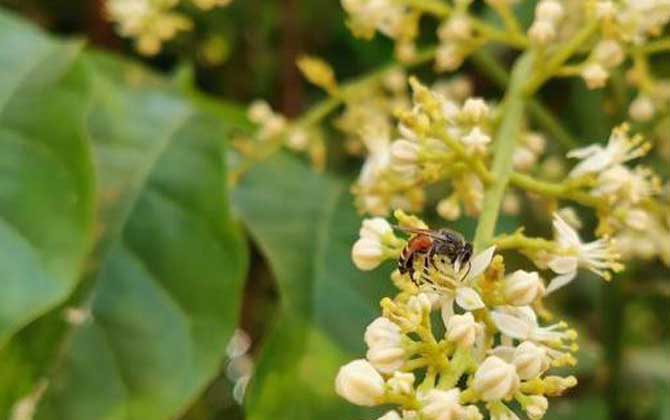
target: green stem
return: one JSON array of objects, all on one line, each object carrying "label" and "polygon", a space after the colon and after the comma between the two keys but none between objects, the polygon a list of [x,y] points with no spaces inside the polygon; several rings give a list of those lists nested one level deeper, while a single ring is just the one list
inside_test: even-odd
[{"label": "green stem", "polygon": [[592,18],[581,31],[576,34],[576,36],[563,45],[554,53],[546,64],[542,66],[535,76],[528,83],[526,90],[530,96],[535,92],[549,79],[554,76],[559,69],[588,41],[598,28],[598,21]]},{"label": "green stem", "polygon": [[670,52],[670,39],[666,38],[649,42],[643,46],[640,47],[640,50],[645,53],[650,54],[666,52]]},{"label": "green stem", "polygon": [[554,183],[538,180],[528,175],[515,172],[510,176],[510,183],[514,186],[523,190],[547,197],[570,200],[587,207],[598,208],[602,206],[602,200],[591,195],[578,190],[572,185],[565,183]]},{"label": "green stem", "polygon": [[501,124],[496,136],[496,142],[494,152],[494,158],[491,172],[495,181],[487,188],[484,198],[483,209],[475,234],[474,243],[476,250],[480,250],[490,243],[493,237],[501,205],[506,188],[513,171],[513,154],[516,143],[520,135],[526,98],[524,91],[524,84],[532,70],[534,59],[532,53],[526,53],[518,59],[513,68],[510,85],[505,100],[505,106]]},{"label": "green stem", "polygon": [[[537,99],[531,98],[528,102],[528,112],[535,123],[543,129],[549,136],[557,141],[564,149],[568,150],[576,148],[579,144],[574,138],[555,117],[552,112]],[[505,69],[488,51],[482,50],[472,55],[471,60],[480,71],[497,85],[503,89],[509,82],[509,75]]]}]

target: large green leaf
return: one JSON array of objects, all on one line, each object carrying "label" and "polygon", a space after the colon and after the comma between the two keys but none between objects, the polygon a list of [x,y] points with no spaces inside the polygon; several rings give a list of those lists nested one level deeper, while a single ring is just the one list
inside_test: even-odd
[{"label": "large green leaf", "polygon": [[389,292],[388,270],[381,269],[372,274],[358,272],[350,261],[351,246],[356,238],[360,221],[352,205],[347,183],[314,174],[309,168],[286,156],[278,155],[259,166],[244,178],[234,195],[235,202],[247,227],[268,260],[277,279],[280,293],[280,316],[264,346],[263,353],[248,395],[247,410],[249,419],[333,419],[356,418],[360,411],[335,395],[333,383],[338,367],[353,357],[360,357],[364,351],[362,336],[366,325],[377,316],[379,299]]},{"label": "large green leaf", "polygon": [[16,20],[0,14],[0,289],[0,347],[16,331],[64,300],[76,285],[91,238],[94,208],[94,177],[84,125],[90,102],[82,66],[73,64],[81,48],[78,43],[60,43],[52,41]]},{"label": "large green leaf", "polygon": [[[41,352],[52,361],[31,360],[20,353],[38,333],[36,324],[30,324],[12,344],[12,361],[52,367],[31,374],[47,375],[50,383],[37,411],[36,419],[165,419],[177,416],[218,372],[226,344],[237,322],[243,279],[246,271],[247,251],[241,232],[230,214],[226,188],[225,139],[235,121],[201,112],[188,98],[173,91],[171,85],[136,65],[111,56],[87,52],[77,58],[78,45],[53,41],[10,16],[0,13],[0,167],[4,171],[0,187],[0,245],[3,249],[0,282],[5,292],[0,297],[0,338],[9,336],[68,297],[79,280],[84,282],[67,303],[90,315],[74,323],[59,344]],[[49,313],[46,332],[52,335],[61,311]],[[11,51],[18,42],[31,61],[25,62],[20,54]]]}]

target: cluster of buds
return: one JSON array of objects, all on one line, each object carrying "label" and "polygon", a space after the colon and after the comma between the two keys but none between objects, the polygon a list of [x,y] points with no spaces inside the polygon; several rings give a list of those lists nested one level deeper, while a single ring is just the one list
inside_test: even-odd
[{"label": "cluster of buds", "polygon": [[481,210],[484,188],[484,183],[476,168],[482,168],[489,155],[493,114],[488,104],[482,98],[470,98],[461,103],[445,96],[438,91],[429,89],[415,79],[410,79],[413,92],[413,104],[412,109],[398,112],[399,123],[397,129],[399,137],[390,143],[387,132],[369,136],[367,140],[369,153],[359,178],[353,189],[360,210],[377,215],[386,215],[392,207],[415,211],[423,206],[424,198],[422,187],[444,179],[451,179],[452,193],[438,204],[438,211],[445,217],[452,220],[460,217],[462,206],[468,215],[477,215]]},{"label": "cluster of buds", "polygon": [[[177,11],[181,0],[108,0],[106,5],[107,17],[118,25],[118,31],[122,36],[134,39],[136,48],[141,54],[151,56],[160,52],[163,43],[172,39],[181,31],[191,30],[193,24],[189,17]],[[191,0],[194,5],[203,10],[208,10],[215,7],[228,5],[232,0]]]},{"label": "cluster of buds", "polygon": [[[502,256],[495,254],[495,246],[480,252],[464,264],[455,263],[444,255],[427,253],[415,256],[413,260],[414,276],[396,270],[390,277],[400,292],[394,297],[381,300],[382,314],[368,326],[364,336],[368,350],[365,358],[352,361],[341,368],[335,380],[336,392],[351,403],[363,406],[394,405],[380,420],[415,419],[483,419],[486,412],[491,419],[518,419],[510,405],[514,400],[530,419],[542,418],[548,408],[548,397],[557,396],[576,385],[576,378],[550,374],[552,368],[575,365],[576,333],[563,322],[543,326],[534,308],[539,308],[546,293],[544,282],[539,273],[520,270],[507,274]],[[395,236],[393,229],[383,218],[364,220],[358,240],[352,250],[353,261],[361,270],[372,270],[386,260],[400,258],[406,240]],[[426,224],[397,210],[396,216],[401,227],[426,229]]]},{"label": "cluster of buds", "polygon": [[528,31],[529,38],[536,44],[543,46],[548,44],[556,39],[559,24],[564,15],[564,10],[560,1],[556,0],[542,0],[537,5],[535,11],[535,18]]}]

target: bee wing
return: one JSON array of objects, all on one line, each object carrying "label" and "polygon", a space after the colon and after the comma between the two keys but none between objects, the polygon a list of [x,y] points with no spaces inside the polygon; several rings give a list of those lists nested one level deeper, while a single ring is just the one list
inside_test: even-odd
[{"label": "bee wing", "polygon": [[444,239],[443,235],[436,231],[429,229],[414,228],[408,227],[404,227],[393,225],[395,229],[406,233],[419,234],[426,235],[431,237],[440,239]]}]

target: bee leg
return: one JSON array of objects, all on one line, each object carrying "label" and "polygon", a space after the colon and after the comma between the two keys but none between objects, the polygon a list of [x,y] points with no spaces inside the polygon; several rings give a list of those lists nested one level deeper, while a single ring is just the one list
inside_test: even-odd
[{"label": "bee leg", "polygon": [[466,278],[470,272],[471,268],[471,263],[469,260],[467,263],[467,268],[464,274],[460,280],[459,281],[461,282]]}]

